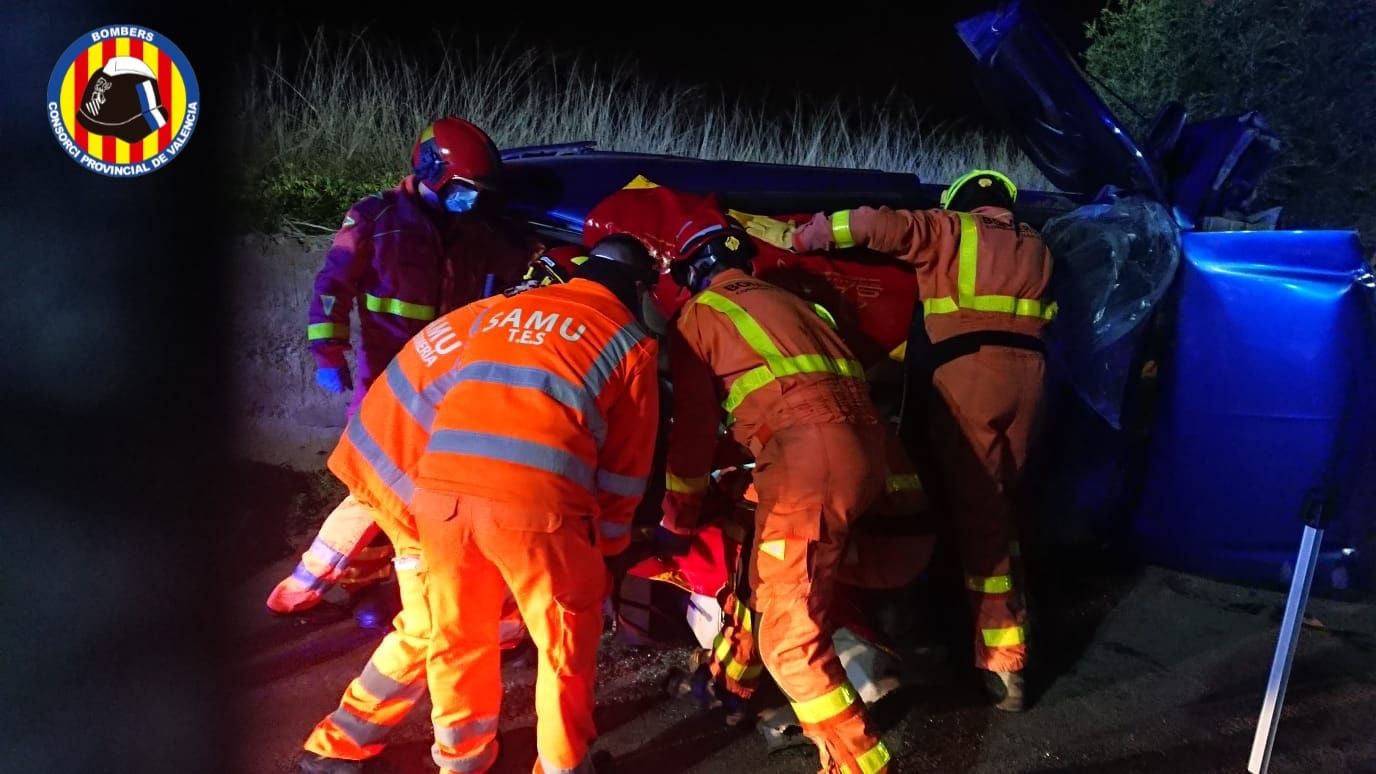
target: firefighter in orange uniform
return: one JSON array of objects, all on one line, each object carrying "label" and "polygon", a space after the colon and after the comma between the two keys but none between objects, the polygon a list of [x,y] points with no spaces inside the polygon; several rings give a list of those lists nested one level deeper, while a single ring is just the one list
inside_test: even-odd
[{"label": "firefighter in orange uniform", "polygon": [[427,567],[433,635],[427,663],[436,739],[432,757],[444,772],[486,772],[498,755],[497,727],[503,692],[495,621],[506,589],[511,590],[538,650],[535,701],[537,715],[535,771],[550,774],[590,770],[589,748],[596,735],[593,714],[596,661],[608,575],[603,558],[623,552],[630,542],[631,520],[650,472],[658,423],[657,345],[638,319],[642,294],[658,276],[658,267],[641,243],[627,235],[611,235],[592,247],[570,283],[538,288],[494,304],[473,325],[458,368],[445,379],[447,390],[435,406],[433,433],[413,472],[416,491],[412,506]]},{"label": "firefighter in orange uniform", "polygon": [[[401,351],[366,394],[327,464],[350,491],[352,499],[367,504],[368,512],[396,549],[395,564],[402,606],[390,630],[374,652],[364,670],[347,688],[337,709],[317,724],[305,742],[299,770],[305,774],[342,774],[361,771],[361,762],[382,752],[386,735],[406,716],[426,689],[425,665],[431,629],[426,570],[414,519],[406,508],[416,489],[406,472],[420,456],[429,437],[435,404],[456,364],[473,322],[488,308],[519,291],[569,280],[569,269],[581,259],[557,260],[548,254],[532,264],[522,284],[502,294],[481,299],[449,313],[427,326]],[[502,641],[511,641],[523,634],[520,618],[509,601],[499,624]]]},{"label": "firefighter in orange uniform", "polygon": [[1027,224],[1015,222],[1012,210],[1018,189],[1006,175],[993,170],[973,170],[955,181],[941,196],[942,209],[912,211],[864,207],[830,214],[818,213],[794,234],[794,249],[806,251],[863,246],[913,264],[927,332],[932,344],[929,364],[935,393],[923,422],[946,510],[959,536],[963,567],[976,618],[975,659],[1001,709],[1017,711],[1025,706],[1026,606],[1017,559],[1019,555],[1013,501],[1039,417],[1045,377],[1043,330],[1056,314],[1056,305],[1047,297],[1053,259],[1041,236]]},{"label": "firefighter in orange uniform", "polygon": [[828,612],[851,525],[882,494],[885,484],[885,429],[867,391],[862,368],[826,320],[798,296],[749,276],[753,244],[740,223],[710,209],[684,223],[670,272],[676,282],[695,294],[682,309],[670,334],[669,357],[674,394],[674,416],[669,445],[664,515],[658,534],[669,551],[696,528],[721,421],[726,420],[732,437],[755,455],[754,483],[759,496],[753,544],[749,551],[749,599],[740,600],[757,612],[755,638],[764,664],[789,699],[808,736],[817,744],[824,771],[866,774],[887,771],[890,753],[869,727],[864,706],[847,678],[833,646]]}]

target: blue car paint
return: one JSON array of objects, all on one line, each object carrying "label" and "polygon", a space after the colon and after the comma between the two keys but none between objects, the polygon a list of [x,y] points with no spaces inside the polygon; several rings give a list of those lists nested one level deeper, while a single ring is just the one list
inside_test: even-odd
[{"label": "blue car paint", "polygon": [[[1137,464],[1120,437],[1093,423],[1098,454],[1080,455],[1077,470],[1060,472],[1071,488],[1063,497],[1104,522],[1127,516],[1142,559],[1169,567],[1251,583],[1282,583],[1291,571],[1305,497],[1318,486],[1332,494],[1333,511],[1316,592],[1369,584],[1369,550],[1376,528],[1376,321],[1376,282],[1365,269],[1354,233],[1346,231],[1186,232],[1182,267],[1166,307],[1175,310],[1174,339],[1165,360],[1139,498],[1125,503],[1115,487],[1125,464]],[[564,238],[576,241],[591,208],[639,174],[661,185],[699,193],[718,192],[724,205],[761,213],[800,212],[882,204],[898,207],[935,207],[942,185],[921,183],[915,174],[721,161],[597,150],[590,142],[507,150],[512,211]],[[959,31],[990,73],[1029,75],[1020,98],[1012,81],[988,88],[1032,113],[1005,116],[1024,148],[1054,183],[1070,193],[1020,192],[1020,215],[1034,225],[1085,202],[1105,185],[1193,202],[1210,199],[1203,191],[1181,186],[1181,177],[1166,181],[1081,77],[1080,71],[1016,5],[963,22]],[[1206,185],[1210,175],[1192,175]]]},{"label": "blue car paint", "polygon": [[[700,194],[715,192],[725,206],[750,212],[771,213],[823,211],[864,204],[898,207],[936,207],[943,185],[922,183],[915,173],[706,160],[687,157],[596,150],[591,141],[553,146],[520,148],[502,152],[509,179],[510,211],[538,225],[576,237],[582,233],[584,220],[593,206],[640,175],[659,185]],[[1033,225],[1072,208],[1076,201],[1064,194],[1035,191],[1020,191],[1019,205]]]},{"label": "blue car paint", "polygon": [[1372,326],[1376,297],[1355,234],[1341,230],[1185,233],[1172,356],[1163,369],[1166,383],[1150,449],[1146,485],[1133,522],[1137,547],[1149,560],[1200,573],[1274,583],[1286,582],[1301,529],[1299,515],[1310,489],[1329,490],[1333,506],[1317,588],[1340,588],[1360,582],[1352,576],[1372,529],[1372,439],[1376,437],[1376,326]]}]

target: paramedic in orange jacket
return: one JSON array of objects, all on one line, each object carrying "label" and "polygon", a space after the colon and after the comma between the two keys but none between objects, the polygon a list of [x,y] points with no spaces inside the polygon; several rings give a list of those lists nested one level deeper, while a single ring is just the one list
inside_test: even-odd
[{"label": "paramedic in orange jacket", "polygon": [[[299,770],[307,774],[330,774],[360,770],[360,761],[380,755],[387,734],[405,717],[426,690],[425,665],[431,629],[425,566],[414,519],[406,508],[415,488],[406,471],[416,462],[428,441],[434,404],[455,369],[473,322],[488,308],[514,294],[536,286],[566,282],[570,278],[562,266],[546,256],[532,265],[523,284],[452,311],[424,328],[401,351],[366,394],[327,464],[390,540],[397,554],[395,562],[402,605],[390,631],[373,653],[362,673],[347,688],[337,709],[318,723],[305,742]],[[500,632],[504,642],[521,635],[522,624],[513,607],[503,610]]]},{"label": "paramedic in orange jacket", "polygon": [[794,248],[800,251],[863,246],[913,264],[926,327],[932,346],[934,399],[924,422],[945,505],[960,537],[965,579],[976,612],[975,659],[1001,709],[1020,710],[1024,704],[1023,672],[1027,658],[1025,597],[1014,559],[1019,553],[1013,502],[1040,412],[1045,376],[1043,329],[1056,314],[1056,306],[1047,296],[1053,260],[1040,234],[1012,216],[1017,187],[1004,174],[977,169],[956,180],[942,195],[942,209],[913,211],[866,207],[817,216],[794,233]]},{"label": "paramedic in orange jacket", "polygon": [[[370,507],[350,494],[325,519],[317,535],[292,572],[272,589],[265,603],[270,612],[284,615],[313,609],[320,603],[330,588],[337,584],[352,596],[389,576],[394,546],[378,539],[379,530]],[[553,281],[565,282],[576,264],[584,259],[582,246],[560,245],[548,248],[530,265],[516,288],[526,289]]]},{"label": "paramedic in orange jacket", "polygon": [[689,220],[679,232],[671,274],[677,283],[697,294],[683,307],[671,332],[669,355],[674,404],[661,535],[689,536],[696,526],[721,422],[726,421],[733,438],[755,455],[754,483],[759,496],[753,545],[749,554],[750,598],[744,601],[758,613],[757,641],[764,664],[790,700],[808,736],[816,742],[824,771],[871,774],[888,770],[889,751],[868,726],[864,705],[847,679],[834,648],[827,614],[851,524],[884,492],[884,427],[868,394],[862,367],[829,324],[800,297],[748,275],[753,246],[741,224],[711,209]]},{"label": "paramedic in orange jacket", "polygon": [[446,380],[447,390],[435,408],[433,433],[414,470],[415,495],[412,506],[429,575],[429,598],[433,631],[427,664],[436,738],[433,759],[446,772],[486,771],[497,757],[502,691],[496,621],[505,588],[510,588],[539,652],[535,691],[537,772],[587,771],[595,728],[593,718],[595,672],[607,575],[603,557],[621,553],[630,543],[631,520],[651,467],[658,424],[658,347],[637,318],[644,290],[658,277],[657,266],[641,243],[626,235],[611,235],[592,247],[570,283],[535,289],[492,305],[473,325],[458,368]]}]

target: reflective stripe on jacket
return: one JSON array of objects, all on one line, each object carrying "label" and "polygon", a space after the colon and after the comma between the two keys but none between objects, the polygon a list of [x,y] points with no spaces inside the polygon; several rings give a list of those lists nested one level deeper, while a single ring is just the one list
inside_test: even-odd
[{"label": "reflective stripe on jacket", "polygon": [[794,425],[836,423],[876,424],[879,420],[864,382],[863,369],[828,321],[802,299],[792,293],[733,269],[721,273],[682,310],[672,333],[669,356],[674,394],[674,417],[669,446],[664,507],[666,528],[685,530],[695,527],[721,424],[726,422],[734,440],[743,446],[762,445],[771,433]]},{"label": "reflective stripe on jacket", "polygon": [[363,352],[359,353],[356,374],[365,388],[375,380],[405,343],[437,316],[480,298],[488,272],[495,274],[495,287],[502,288],[515,284],[540,247],[534,239],[508,231],[493,220],[479,215],[450,216],[433,214],[417,195],[413,177],[407,177],[396,188],[369,196],[350,208],[315,278],[308,316],[307,339],[318,366],[344,365],[344,353],[350,349],[350,310],[358,308]]},{"label": "reflective stripe on jacket", "polygon": [[368,391],[328,461],[329,468],[350,490],[394,517],[400,517],[400,509],[411,500],[415,486],[409,470],[416,464],[428,443],[438,403],[455,376],[463,344],[473,323],[485,310],[504,298],[500,295],[482,299],[451,312],[428,325],[407,344]]},{"label": "reflective stripe on jacket", "polygon": [[436,411],[433,433],[417,466],[416,486],[512,503],[559,516],[598,515],[604,551],[617,553],[629,544],[630,519],[643,494],[652,459],[658,424],[657,344],[616,297],[603,286],[578,278],[566,284],[537,288],[493,304],[472,324],[459,368],[446,377],[446,389]]},{"label": "reflective stripe on jacket", "polygon": [[987,206],[968,213],[939,210],[900,210],[864,207],[832,214],[832,230],[837,247],[863,246],[895,257],[914,266],[928,334],[934,343],[960,333],[989,330],[1010,331],[1038,337],[1058,310],[1048,295],[1053,259],[1040,234],[1026,223],[1015,223],[1011,211]]}]

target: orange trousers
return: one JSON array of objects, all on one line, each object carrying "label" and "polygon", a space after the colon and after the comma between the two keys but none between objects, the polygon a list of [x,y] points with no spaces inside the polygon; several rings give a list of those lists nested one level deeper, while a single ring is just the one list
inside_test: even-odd
[{"label": "orange trousers", "polygon": [[480,498],[419,490],[412,503],[428,565],[430,615],[433,631],[427,660],[435,731],[434,761],[443,771],[480,772],[489,769],[498,753],[497,731],[502,695],[497,623],[505,590],[509,588],[538,650],[535,702],[537,717],[537,759],[533,771],[554,774],[575,771],[585,763],[596,732],[593,715],[597,651],[602,630],[601,604],[606,592],[606,574],[593,517],[524,509]]},{"label": "orange trousers", "polygon": [[1044,356],[1034,351],[998,346],[988,346],[940,366],[933,375],[934,398],[930,401],[926,425],[934,470],[940,478],[944,510],[954,529],[975,621],[974,651],[976,667],[992,671],[1021,671],[1027,663],[1026,606],[1019,556],[1014,498],[1040,415],[1045,373]]},{"label": "orange trousers", "polygon": [[427,574],[415,525],[400,519],[386,517],[381,511],[369,510],[396,550],[395,568],[403,607],[393,620],[393,629],[384,637],[360,675],[349,684],[337,709],[318,723],[304,744],[306,750],[325,757],[353,760],[360,760],[376,756],[383,750],[385,737],[409,712],[426,690],[425,660],[431,635],[430,611],[427,601]]},{"label": "orange trousers", "polygon": [[874,774],[888,770],[889,752],[869,728],[863,703],[849,682],[835,650],[828,616],[851,525],[882,494],[885,485],[884,428],[879,425],[824,424],[796,426],[775,432],[757,456],[754,482],[760,499],[756,514],[754,544],[750,556],[751,607],[759,612],[757,642],[764,664],[789,699],[806,734],[817,744],[823,771]]},{"label": "orange trousers", "polygon": [[292,573],[276,585],[267,598],[266,605],[273,613],[288,614],[309,609],[317,605],[332,586],[338,584],[351,593],[384,579],[391,573],[392,545],[378,545],[376,539],[379,531],[374,510],[351,495],[345,497],[325,519],[316,537]]},{"label": "orange trousers", "polygon": [[[387,734],[408,714],[426,690],[426,663],[432,630],[428,594],[428,574],[415,524],[409,517],[389,518],[369,508],[369,513],[390,540],[396,551],[395,566],[402,607],[392,622],[392,630],[385,635],[361,673],[346,689],[337,709],[317,724],[303,745],[306,750],[324,757],[351,760],[362,760],[381,754]],[[499,638],[503,648],[515,647],[526,634],[513,600],[503,587]]]}]

